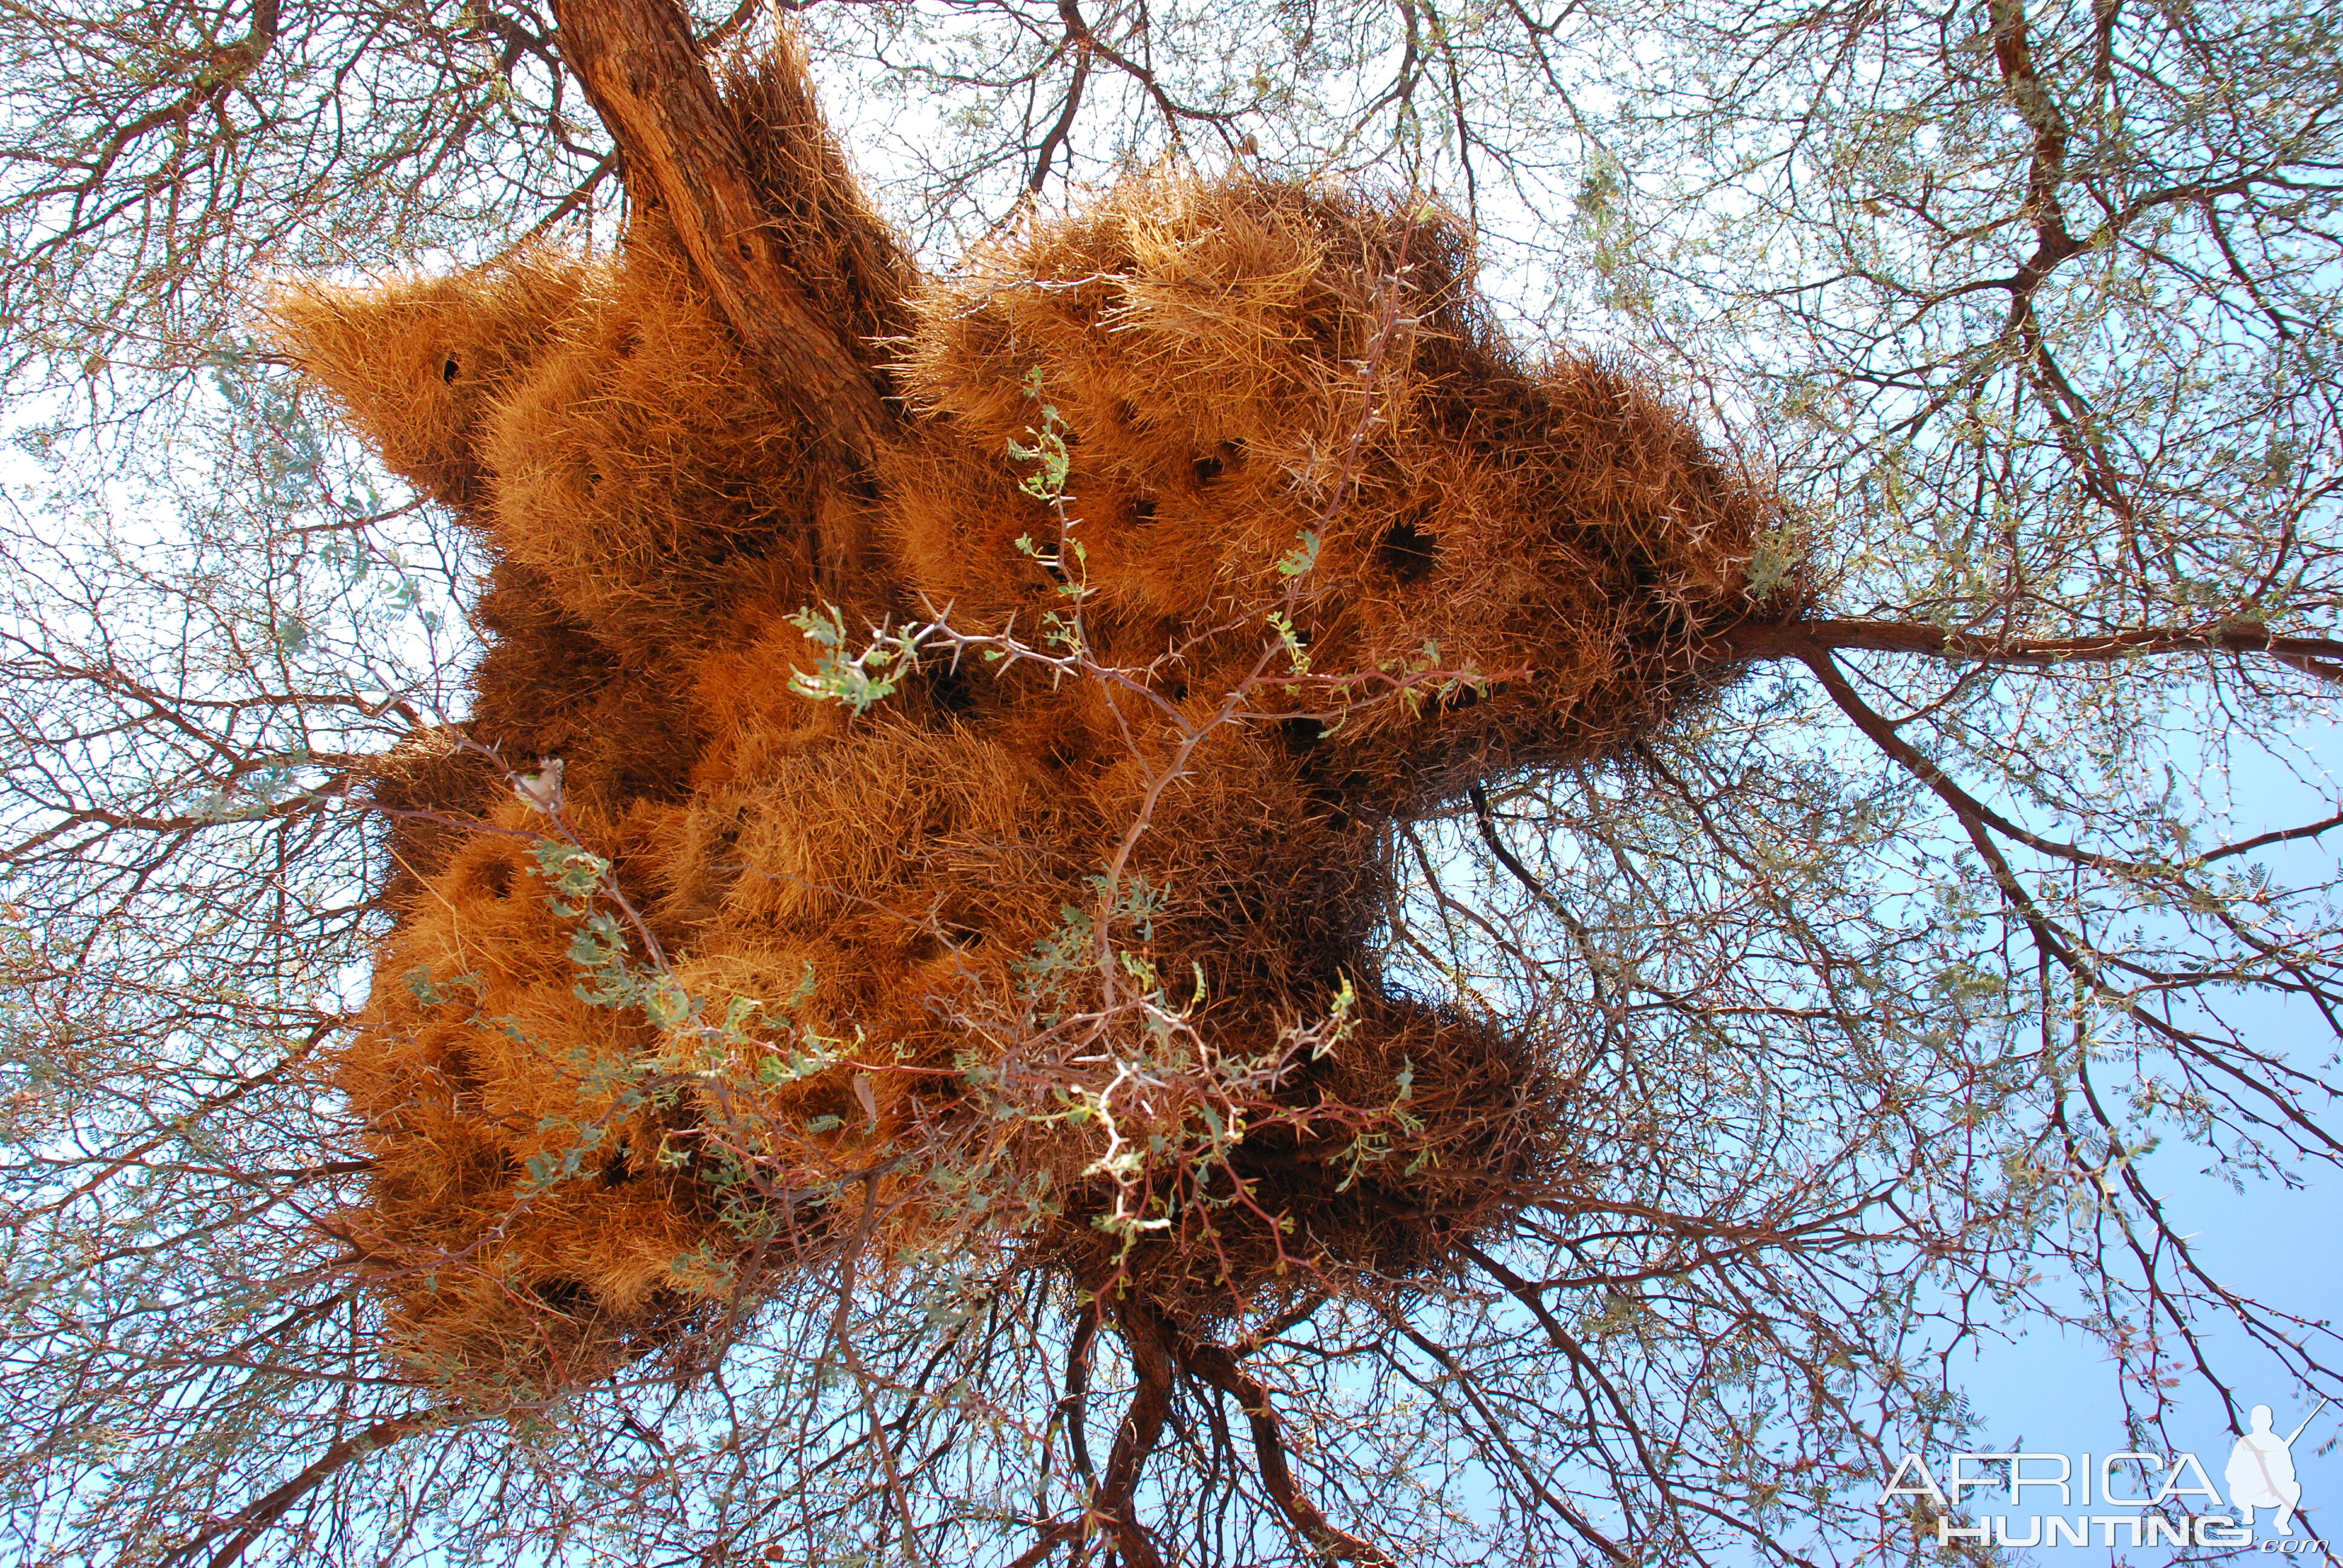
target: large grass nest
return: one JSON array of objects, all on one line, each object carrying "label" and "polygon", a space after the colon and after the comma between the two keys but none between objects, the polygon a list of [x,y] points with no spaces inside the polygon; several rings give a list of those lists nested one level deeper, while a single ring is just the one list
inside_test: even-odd
[{"label": "large grass nest", "polygon": [[[981,1237],[1070,1277],[1108,1312],[1195,1335],[1285,1294],[1422,1276],[1565,1180],[1572,1095],[1532,1035],[1384,983],[1373,942],[1397,886],[1392,826],[1450,809],[1476,779],[1618,753],[1716,684],[1771,514],[1767,498],[1642,376],[1595,356],[1530,362],[1502,338],[1474,289],[1470,235],[1424,203],[1238,176],[1144,175],[1075,216],[1033,220],[947,277],[921,277],[848,171],[786,51],[731,74],[726,91],[800,286],[897,397],[903,417],[877,453],[841,459],[788,388],[764,385],[648,204],[614,261],[530,249],[479,272],[294,291],[275,308],[280,337],[387,464],[461,518],[494,563],[476,611],[488,642],[466,713],[396,749],[374,789],[397,867],[370,1011],[334,1069],[371,1145],[366,1203],[338,1221],[387,1293],[407,1353],[447,1378],[528,1386],[594,1376],[749,1304],[843,1246],[896,1262]],[[793,690],[793,671],[834,674],[877,626],[930,628],[920,659],[865,662],[898,688],[867,709]],[[560,758],[560,810],[514,784]],[[811,608],[846,639],[826,649],[793,617]]]}]

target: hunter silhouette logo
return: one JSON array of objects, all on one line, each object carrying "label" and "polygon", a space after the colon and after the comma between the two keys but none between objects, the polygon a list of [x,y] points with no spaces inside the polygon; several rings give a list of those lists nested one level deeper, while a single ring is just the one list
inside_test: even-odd
[{"label": "hunter silhouette logo", "polygon": [[[2272,1509],[2271,1536],[2290,1538],[2303,1493],[2290,1448],[2330,1402],[2323,1400],[2292,1431],[2278,1434],[2270,1405],[2255,1404],[2221,1473],[2228,1493],[2226,1502],[2195,1453],[2123,1451],[2098,1458],[2045,1452],[1956,1452],[1949,1456],[1941,1483],[1921,1453],[1905,1452],[1879,1497],[1878,1506],[1906,1511],[1943,1546],[1960,1542],[2017,1547],[2072,1545],[2207,1547],[2247,1546],[2289,1553],[2323,1549],[2314,1538],[2255,1540],[2256,1512]],[[2080,1508],[2101,1507],[2136,1511],[2117,1513],[2017,1515],[2028,1488],[2056,1488],[2060,1508]],[[1973,1513],[1974,1523],[1957,1523],[1962,1512],[1977,1507],[1966,1492],[2006,1493],[2013,1517]],[[2187,1512],[2177,1519],[2164,1511],[2176,1506]]]},{"label": "hunter silhouette logo", "polygon": [[2268,1404],[2256,1404],[2249,1413],[2249,1431],[2237,1439],[2224,1473],[2241,1527],[2253,1526],[2256,1509],[2276,1508],[2275,1529],[2281,1533],[2291,1533],[2292,1516],[2303,1494],[2291,1455],[2291,1445],[2328,1402],[2322,1400],[2318,1408],[2284,1437],[2272,1431],[2273,1412]]}]

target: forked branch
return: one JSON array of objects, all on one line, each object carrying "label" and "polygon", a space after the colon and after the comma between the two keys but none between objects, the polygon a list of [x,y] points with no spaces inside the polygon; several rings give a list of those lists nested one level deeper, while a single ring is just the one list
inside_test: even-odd
[{"label": "forked branch", "polygon": [[1146,1460],[1159,1443],[1170,1414],[1173,1364],[1163,1325],[1138,1302],[1126,1299],[1119,1307],[1117,1325],[1132,1361],[1138,1386],[1110,1458],[1105,1477],[1091,1503],[1091,1513],[1107,1525],[1126,1568],[1163,1568],[1162,1560],[1149,1533],[1137,1518],[1135,1493]]},{"label": "forked branch", "polygon": [[283,1484],[208,1529],[164,1559],[165,1568],[193,1562],[205,1546],[221,1535],[235,1532],[209,1559],[208,1568],[231,1568],[249,1547],[266,1530],[305,1497],[352,1462],[393,1445],[441,1418],[442,1412],[428,1409],[379,1421],[357,1434],[333,1444],[321,1457]]},{"label": "forked branch", "polygon": [[1259,1473],[1267,1493],[1297,1531],[1329,1559],[1395,1568],[1394,1559],[1370,1542],[1331,1524],[1312,1501],[1302,1493],[1291,1469],[1279,1422],[1271,1405],[1266,1387],[1242,1369],[1227,1349],[1214,1342],[1188,1344],[1181,1357],[1185,1368],[1211,1385],[1237,1398],[1249,1422]]}]

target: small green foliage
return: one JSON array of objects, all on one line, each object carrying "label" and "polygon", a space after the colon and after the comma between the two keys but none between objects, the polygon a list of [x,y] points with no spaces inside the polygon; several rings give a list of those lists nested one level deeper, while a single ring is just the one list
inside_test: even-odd
[{"label": "small green foliage", "polygon": [[576,845],[554,839],[539,839],[533,851],[536,872],[548,881],[552,910],[568,919],[584,914],[587,905],[604,884],[609,870],[609,862]]},{"label": "small green foliage", "polygon": [[1302,635],[1284,613],[1272,610],[1267,618],[1269,625],[1278,637],[1288,658],[1291,673],[1297,678],[1307,676],[1311,670],[1311,661],[1306,650]]},{"label": "small green foliage", "polygon": [[[699,1010],[695,1000],[673,976],[660,975],[642,988],[644,1010],[650,1022],[663,1031],[676,1030],[696,1016]],[[724,1032],[734,1032],[732,1010],[728,1009],[728,1022]],[[747,1001],[750,1011],[755,1004],[748,999],[735,999],[735,1004]]]},{"label": "small green foliage", "polygon": [[1803,558],[1795,535],[1788,525],[1783,523],[1766,530],[1758,539],[1747,568],[1747,591],[1752,602],[1764,606],[1789,581]]},{"label": "small green foliage", "polygon": [[433,970],[428,964],[412,968],[401,979],[420,1004],[429,1008],[459,1002],[458,991],[469,991],[472,1003],[476,1003],[485,996],[485,984],[478,975],[468,972],[452,975],[443,982],[436,980]]},{"label": "small green foliage", "polygon": [[677,1256],[669,1266],[680,1282],[708,1296],[719,1296],[730,1288],[737,1272],[735,1264],[718,1251],[712,1241],[703,1240],[693,1248]]},{"label": "small green foliage", "polygon": [[859,1032],[853,1043],[822,1035],[808,1028],[799,1027],[784,1031],[779,1042],[763,1042],[757,1075],[758,1082],[768,1087],[803,1081],[820,1073],[860,1053],[867,1044]]},{"label": "small green foliage", "polygon": [[573,992],[582,1000],[598,1007],[627,1007],[643,1004],[645,990],[629,962],[624,934],[617,920],[607,913],[596,912],[586,916],[573,935],[568,957],[587,977],[573,984]]},{"label": "small green foliage", "polygon": [[[1084,542],[1070,534],[1073,519],[1061,517],[1061,546],[1057,553],[1048,551],[1029,534],[1019,537],[1015,548],[1048,569],[1055,577],[1058,595],[1079,601],[1088,596],[1087,549]],[[1053,621],[1060,619],[1054,611],[1045,618]]]},{"label": "small green foliage", "polygon": [[533,1196],[581,1174],[586,1159],[598,1149],[607,1130],[599,1125],[569,1123],[549,1119],[539,1131],[551,1131],[555,1126],[569,1125],[577,1133],[576,1140],[557,1156],[547,1151],[529,1155],[525,1161],[526,1177],[518,1186],[522,1197]]},{"label": "small green foliage", "polygon": [[[1098,958],[1096,905],[1085,907],[1061,904],[1060,923],[1023,959],[1016,961],[1011,969],[1024,982],[1025,994],[1041,1018],[1055,1020],[1076,989],[1097,972],[1092,967]],[[1153,940],[1155,919],[1168,904],[1167,894],[1140,875],[1126,875],[1115,889],[1108,914],[1111,930],[1128,930],[1135,941],[1143,944]],[[1114,962],[1135,979],[1143,974],[1142,989],[1154,993],[1161,989],[1151,964],[1141,954],[1119,950]],[[1090,878],[1090,885],[1102,902],[1108,898],[1107,879],[1101,875]]]},{"label": "small green foliage", "polygon": [[1062,649],[1069,657],[1080,657],[1085,650],[1081,618],[1050,611],[1041,616],[1044,645]]},{"label": "small green foliage", "polygon": [[1012,439],[1007,443],[1009,454],[1018,461],[1037,464],[1037,470],[1019,482],[1021,489],[1038,499],[1053,505],[1063,499],[1071,470],[1071,450],[1064,437],[1066,429],[1057,407],[1041,400],[1043,374],[1038,366],[1029,371],[1024,386],[1026,396],[1040,404],[1041,425],[1028,429],[1035,440],[1030,447]]},{"label": "small green foliage", "polygon": [[1297,546],[1279,560],[1277,568],[1281,576],[1290,578],[1298,578],[1312,570],[1317,563],[1322,541],[1316,531],[1304,529],[1299,533]]},{"label": "small green foliage", "polygon": [[814,700],[841,703],[861,715],[895,692],[918,665],[917,641],[883,631],[859,653],[848,653],[843,614],[834,606],[823,609],[801,608],[788,618],[818,648],[817,667],[811,672],[792,668],[789,685],[792,692]]},{"label": "small green foliage", "polygon": [[1358,998],[1353,981],[1346,974],[1342,978],[1338,990],[1329,1009],[1329,1015],[1312,1048],[1311,1060],[1317,1060],[1328,1056],[1355,1030],[1358,1021],[1353,1014]]},{"label": "small green foliage", "polygon": [[1470,662],[1434,679],[1423,678],[1442,670],[1440,648],[1436,639],[1427,638],[1417,655],[1403,660],[1384,660],[1378,668],[1398,684],[1400,697],[1413,713],[1421,713],[1427,693],[1433,700],[1442,699],[1465,689],[1485,698],[1493,684]]}]

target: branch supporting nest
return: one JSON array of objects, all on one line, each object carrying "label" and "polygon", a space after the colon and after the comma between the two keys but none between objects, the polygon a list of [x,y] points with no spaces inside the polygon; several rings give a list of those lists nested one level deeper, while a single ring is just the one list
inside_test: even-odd
[{"label": "branch supporting nest", "polygon": [[682,8],[671,0],[559,0],[559,47],[621,151],[636,200],[658,202],[728,324],[756,357],[773,387],[790,390],[846,452],[865,457],[892,420],[870,376],[809,300],[780,254],[768,210],[749,172],[746,156]]},{"label": "branch supporting nest", "polygon": [[[1161,1554],[1136,1513],[1135,1493],[1145,1465],[1168,1423],[1175,1378],[1182,1373],[1237,1400],[1248,1420],[1259,1478],[1267,1494],[1296,1533],[1327,1561],[1362,1563],[1371,1568],[1397,1568],[1395,1558],[1363,1538],[1332,1524],[1300,1488],[1268,1390],[1225,1345],[1178,1333],[1135,1298],[1126,1298],[1117,1309],[1115,1325],[1131,1358],[1138,1383],[1102,1479],[1093,1486],[1090,1505],[1081,1518],[1041,1523],[1034,1543],[1013,1563],[1013,1568],[1036,1568],[1060,1545],[1086,1536],[1093,1526],[1104,1527],[1129,1568],[1163,1568]],[[1087,1391],[1087,1355],[1101,1318],[1095,1303],[1081,1319],[1069,1354],[1066,1402],[1078,1465],[1087,1479],[1090,1468],[1079,1435],[1078,1401]]]},{"label": "branch supporting nest", "polygon": [[288,1481],[206,1531],[164,1560],[167,1568],[194,1562],[208,1543],[231,1531],[235,1533],[209,1557],[207,1568],[231,1568],[259,1536],[312,1492],[355,1462],[393,1445],[444,1417],[444,1411],[426,1410],[378,1421],[360,1432],[333,1444],[324,1454]]},{"label": "branch supporting nest", "polygon": [[1371,1564],[1377,1568],[1396,1568],[1395,1559],[1364,1539],[1333,1525],[1301,1491],[1292,1474],[1280,1425],[1263,1383],[1245,1372],[1225,1346],[1202,1342],[1183,1346],[1182,1365],[1206,1383],[1236,1398],[1248,1417],[1259,1475],[1270,1496],[1294,1528],[1329,1560]]},{"label": "branch supporting nest", "polygon": [[1169,1418],[1174,1364],[1165,1327],[1147,1310],[1134,1301],[1123,1302],[1116,1323],[1132,1361],[1138,1386],[1111,1455],[1106,1474],[1091,1504],[1091,1513],[1105,1523],[1127,1568],[1163,1568],[1161,1556],[1136,1513],[1135,1493],[1146,1460],[1157,1445]]}]

